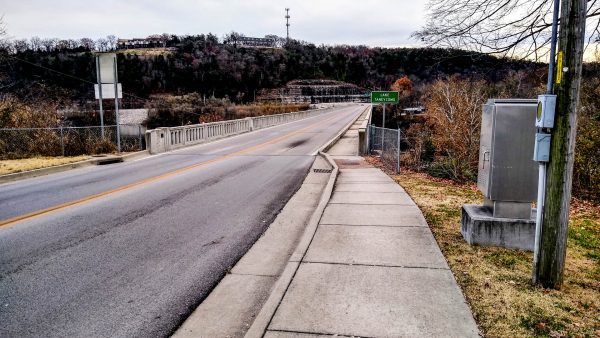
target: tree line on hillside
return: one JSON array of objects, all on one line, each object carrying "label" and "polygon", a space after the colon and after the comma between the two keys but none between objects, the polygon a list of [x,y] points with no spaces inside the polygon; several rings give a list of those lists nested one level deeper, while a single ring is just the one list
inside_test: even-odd
[{"label": "tree line on hillside", "polygon": [[[209,97],[227,98],[236,103],[253,101],[257,91],[264,88],[277,88],[292,80],[299,79],[330,79],[349,82],[368,89],[387,89],[392,82],[405,74],[416,84],[431,82],[441,76],[457,74],[465,76],[483,76],[492,81],[500,81],[511,70],[529,70],[539,68],[541,64],[525,61],[498,58],[489,55],[459,50],[427,48],[371,48],[363,46],[319,46],[309,43],[292,40],[281,48],[252,48],[240,47],[229,38],[220,39],[214,35],[172,36],[164,43],[170,48],[162,52],[138,50],[118,52],[119,81],[123,83],[124,91],[133,96],[147,98],[151,95],[169,93],[179,95],[196,92]],[[49,42],[39,38],[13,41],[10,49],[5,42],[0,48],[0,53],[4,55],[0,71],[4,74],[0,91],[23,95],[29,94],[29,89],[41,84],[52,96],[63,95],[77,101],[93,100],[93,90],[90,82],[95,82],[95,66],[93,49],[114,48],[116,37],[106,38],[94,48],[91,39],[70,40]]]}]

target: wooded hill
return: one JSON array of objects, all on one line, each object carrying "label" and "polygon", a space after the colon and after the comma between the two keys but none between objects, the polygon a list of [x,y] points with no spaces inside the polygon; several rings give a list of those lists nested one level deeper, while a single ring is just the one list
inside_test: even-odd
[{"label": "wooded hill", "polygon": [[[174,37],[169,41],[168,48],[161,52],[138,50],[118,51],[119,78],[125,92],[143,98],[156,93],[170,93],[179,95],[194,92],[210,97],[226,98],[239,103],[252,101],[256,90],[281,87],[289,81],[297,79],[328,79],[349,82],[368,89],[386,89],[399,77],[407,74],[415,84],[427,83],[441,76],[458,74],[465,76],[485,77],[490,82],[500,81],[510,71],[541,69],[542,64],[498,58],[489,55],[459,50],[423,48],[370,48],[363,46],[317,46],[306,42],[292,41],[281,48],[247,48],[220,41],[215,35],[205,35]],[[0,72],[4,74],[0,91],[26,95],[34,88],[51,96],[68,97],[77,101],[93,100],[92,84],[81,80],[95,82],[94,54],[89,48],[82,46],[44,51],[40,48],[21,48],[20,52],[5,50]]]}]

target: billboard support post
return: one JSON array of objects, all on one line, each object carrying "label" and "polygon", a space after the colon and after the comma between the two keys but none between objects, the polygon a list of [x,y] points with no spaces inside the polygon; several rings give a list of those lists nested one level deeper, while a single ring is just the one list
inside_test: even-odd
[{"label": "billboard support post", "polygon": [[119,106],[118,83],[117,60],[116,54],[114,54],[113,70],[114,72],[114,82],[115,104],[115,115],[116,123],[117,145],[117,149],[119,153],[121,152],[120,131]]},{"label": "billboard support post", "polygon": [[[120,154],[121,150],[120,129],[119,106],[119,98],[122,98],[122,90],[121,85],[118,80],[117,58],[116,53],[98,53],[96,56],[96,60],[97,84],[94,85],[95,95],[99,101],[100,119],[102,140],[104,140],[105,136],[104,123],[104,118],[103,99],[115,99],[116,137],[117,149]],[[115,87],[113,92],[111,86]]]},{"label": "billboard support post", "polygon": [[[104,140],[105,133],[104,132],[104,126],[103,109],[103,105],[102,86],[100,85],[99,86],[98,92],[99,96],[99,111],[100,117],[101,135],[101,139]],[[96,63],[97,81],[98,84],[102,84],[100,70],[99,58],[100,57],[96,56],[95,61]]]}]

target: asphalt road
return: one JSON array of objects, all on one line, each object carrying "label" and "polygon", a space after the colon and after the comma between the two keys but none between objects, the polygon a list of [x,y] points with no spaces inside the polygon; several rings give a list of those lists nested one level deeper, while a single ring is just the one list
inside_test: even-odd
[{"label": "asphalt road", "polygon": [[[334,109],[331,113],[210,143],[125,163],[83,168],[57,174],[0,185],[0,221],[65,204],[54,210],[0,227],[0,337],[108,337],[169,336],[207,295],[226,272],[254,243],[301,184],[314,158],[316,151],[361,112],[366,107],[354,105]],[[69,203],[84,199],[81,203]]]}]

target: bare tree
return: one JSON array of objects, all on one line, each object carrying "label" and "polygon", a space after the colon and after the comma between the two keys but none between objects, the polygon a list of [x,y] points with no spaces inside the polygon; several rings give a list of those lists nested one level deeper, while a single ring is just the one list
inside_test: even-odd
[{"label": "bare tree", "polygon": [[83,48],[89,51],[93,51],[95,48],[95,43],[92,39],[88,38],[82,38],[79,43]]},{"label": "bare tree", "polygon": [[117,39],[115,35],[108,35],[106,39],[108,43],[108,47],[111,51],[112,50],[116,49],[117,43]]},{"label": "bare tree", "polygon": [[72,50],[76,49],[81,46],[80,45],[78,40],[70,39],[68,39],[67,42],[68,49]]},{"label": "bare tree", "polygon": [[96,47],[98,51],[107,51],[108,49],[109,44],[108,40],[103,38],[100,38],[96,40]]},{"label": "bare tree", "polygon": [[270,34],[272,35],[265,35],[265,38],[272,39],[273,41],[273,46],[271,47],[281,48],[285,44],[286,40],[285,38],[280,37],[276,35]]},{"label": "bare tree", "polygon": [[438,80],[429,86],[424,97],[424,101],[428,114],[427,118],[433,132],[430,139],[439,151],[445,154],[446,159],[445,164],[438,169],[443,171],[446,176],[461,180],[471,179],[476,171],[479,152],[479,134],[481,123],[481,107],[485,102],[490,87],[484,80],[462,79],[456,76],[443,80]]},{"label": "bare tree", "polygon": [[3,54],[12,54],[16,52],[14,48],[14,44],[6,39],[0,38],[0,61],[2,61]]},{"label": "bare tree", "polygon": [[223,39],[223,43],[226,44],[231,44],[235,46],[237,46],[237,44],[242,37],[244,37],[244,35],[233,31],[230,33],[225,35]]},{"label": "bare tree", "polygon": [[[4,17],[0,16],[0,62],[4,62],[7,54],[10,54],[14,52],[13,49],[13,44],[12,44],[7,40],[5,27],[3,22],[3,18]],[[4,73],[0,72],[0,81],[2,81],[4,77]]]},{"label": "bare tree", "polygon": [[25,39],[18,39],[13,41],[13,46],[16,53],[20,53],[24,52],[29,49],[29,45],[27,40]]},{"label": "bare tree", "polygon": [[59,40],[56,45],[56,49],[60,51],[65,51],[69,49],[70,48],[70,44],[68,40],[64,39],[63,40]]},{"label": "bare tree", "polygon": [[0,16],[0,41],[6,39],[6,31],[3,19],[3,16]]},{"label": "bare tree", "polygon": [[171,34],[167,33],[163,33],[161,36],[162,44],[163,42],[163,47],[167,47],[167,43],[172,40],[174,36]]},{"label": "bare tree", "polygon": [[58,40],[53,38],[46,38],[48,39],[43,39],[42,42],[41,42],[46,52],[51,52],[55,50]]},{"label": "bare tree", "polygon": [[30,46],[33,51],[41,51],[43,45],[42,44],[42,39],[37,36],[35,36],[30,39]]},{"label": "bare tree", "polygon": [[[552,1],[540,0],[430,0],[428,6],[427,22],[423,28],[412,35],[428,45],[433,46],[468,49],[489,53],[496,53],[506,56],[514,56],[539,59],[547,55],[549,50],[547,46],[550,40],[550,29],[552,22]],[[588,42],[597,40],[600,35],[599,27],[600,21],[600,0],[587,0],[587,30]]]}]

